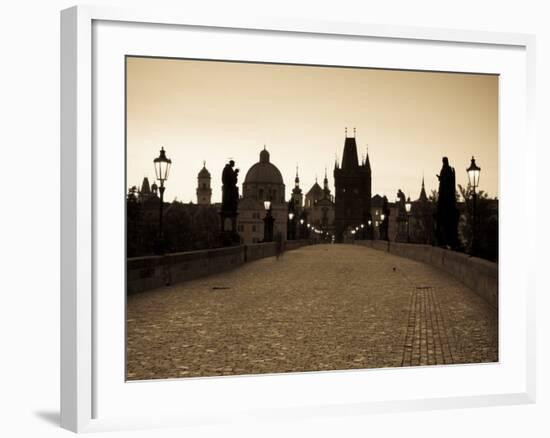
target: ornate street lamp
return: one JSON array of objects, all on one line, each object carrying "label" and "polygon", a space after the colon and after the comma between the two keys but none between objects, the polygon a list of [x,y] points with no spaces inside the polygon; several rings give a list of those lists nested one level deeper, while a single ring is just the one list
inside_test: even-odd
[{"label": "ornate street lamp", "polygon": [[299,239],[304,239],[306,234],[305,225],[304,212],[302,212],[300,216],[301,216],[299,220]]},{"label": "ornate street lamp", "polygon": [[472,219],[472,245],[471,249],[472,255],[476,255],[477,245],[476,237],[477,219],[477,196],[476,189],[479,185],[479,181],[481,168],[477,166],[475,162],[475,158],[472,156],[470,167],[466,169],[468,174],[469,183],[471,187],[472,191],[472,198],[473,202],[472,213],[473,218]]},{"label": "ornate street lamp", "polygon": [[382,240],[386,240],[385,225],[385,217],[386,217],[384,213],[381,213],[380,215],[379,234],[379,239]]},{"label": "ornate street lamp", "polygon": [[470,167],[467,170],[470,185],[475,193],[475,189],[479,186],[479,181],[481,168],[476,165],[475,158],[472,156]]},{"label": "ornate street lamp", "polygon": [[295,229],[294,220],[294,215],[295,217],[293,210],[288,213],[287,239],[290,240],[294,240],[294,233]]},{"label": "ornate street lamp", "polygon": [[366,222],[365,230],[364,234],[366,239],[372,240],[373,238],[372,221],[369,217]]},{"label": "ornate street lamp", "polygon": [[159,231],[158,242],[156,250],[157,254],[164,254],[165,248],[164,242],[163,225],[163,195],[165,190],[164,183],[168,177],[171,165],[171,160],[166,157],[165,149],[162,146],[158,157],[153,160],[154,164],[155,172],[157,180],[160,182],[159,192],[160,196],[159,223]]},{"label": "ornate street lamp", "polygon": [[271,201],[267,199],[264,203],[264,207],[266,211],[266,215],[264,219],[263,218],[264,224],[264,237],[263,242],[273,242],[273,227],[274,219],[272,215]]},{"label": "ornate street lamp", "polygon": [[405,208],[407,216],[407,242],[410,243],[410,218],[411,214],[412,204],[410,200],[410,197],[408,197],[406,202],[405,204]]}]

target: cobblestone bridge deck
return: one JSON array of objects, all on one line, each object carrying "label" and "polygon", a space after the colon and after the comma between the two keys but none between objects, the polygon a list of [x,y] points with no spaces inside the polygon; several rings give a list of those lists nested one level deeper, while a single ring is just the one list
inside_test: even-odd
[{"label": "cobblestone bridge deck", "polygon": [[129,380],[144,379],[388,367],[440,364],[491,362],[498,360],[498,313],[471,290],[449,275],[430,266],[369,248],[351,245],[315,245],[285,253],[278,261],[273,257],[246,264],[236,270],[128,297],[127,318],[127,376]]}]

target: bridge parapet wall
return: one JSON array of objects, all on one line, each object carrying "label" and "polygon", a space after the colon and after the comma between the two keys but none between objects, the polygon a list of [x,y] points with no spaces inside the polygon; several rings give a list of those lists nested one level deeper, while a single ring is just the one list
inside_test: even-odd
[{"label": "bridge parapet wall", "polygon": [[277,243],[271,242],[269,243],[261,243],[250,245],[245,245],[244,248],[246,252],[246,261],[249,262],[263,258],[268,257],[275,256],[277,249]]},{"label": "bridge parapet wall", "polygon": [[[161,256],[151,256],[132,258],[127,259],[127,293],[132,294],[222,272],[239,267],[244,263],[276,255],[277,243],[259,243],[256,244],[187,252],[168,254]],[[285,250],[291,250],[312,243],[308,241],[292,241],[285,244]]]},{"label": "bridge parapet wall", "polygon": [[454,276],[470,288],[484,299],[491,305],[496,308],[498,307],[498,264],[482,259],[470,256],[466,254],[437,247],[426,245],[379,241],[370,241],[356,241],[355,243],[376,249],[387,251],[395,255],[408,258],[434,266]]}]

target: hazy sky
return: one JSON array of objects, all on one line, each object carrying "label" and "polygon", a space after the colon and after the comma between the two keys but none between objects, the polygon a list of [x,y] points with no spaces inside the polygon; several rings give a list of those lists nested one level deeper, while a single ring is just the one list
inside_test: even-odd
[{"label": "hazy sky", "polygon": [[341,161],[346,126],[350,137],[355,126],[360,161],[368,146],[372,170],[372,193],[386,194],[392,202],[399,188],[413,199],[418,197],[423,173],[427,192],[437,188],[442,155],[448,156],[451,166],[455,167],[457,184],[467,185],[466,169],[473,154],[481,170],[480,188],[493,196],[498,195],[498,76],[340,68],[143,58],[127,58],[127,166],[128,186],[140,183],[145,175],[154,180],[153,161],[162,145],[173,163],[165,194],[165,200],[196,201],[197,175],[204,159],[212,176],[213,202],[221,201],[221,171],[228,159],[233,158],[240,169],[239,185],[243,182],[247,171],[258,159],[265,143],[273,162],[283,174],[287,199],[294,184],[295,169],[298,164],[302,189],[307,192],[318,176],[320,185],[327,166],[331,191],[334,183],[332,173],[336,153]]}]

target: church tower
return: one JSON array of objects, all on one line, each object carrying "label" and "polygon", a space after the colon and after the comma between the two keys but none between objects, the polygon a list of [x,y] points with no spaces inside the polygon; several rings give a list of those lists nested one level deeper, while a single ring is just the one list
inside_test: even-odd
[{"label": "church tower", "polygon": [[212,192],[211,185],[211,176],[210,172],[206,169],[205,165],[205,161],[203,161],[203,167],[198,174],[198,184],[196,192],[197,196],[197,204],[202,205],[210,205]]},{"label": "church tower", "polygon": [[295,185],[292,191],[292,199],[294,203],[294,211],[298,214],[301,212],[303,204],[303,196],[302,191],[300,187],[300,180],[298,174],[298,167],[297,165],[296,170]]},{"label": "church tower", "polygon": [[355,135],[355,128],[353,137],[348,137],[346,128],[344,147],[341,165],[335,164],[334,174],[335,184],[335,228],[337,241],[342,241],[344,236],[350,229],[365,223],[368,221],[370,213],[371,195],[371,172],[370,159],[368,153],[365,161],[360,164],[358,159],[357,146]]}]

